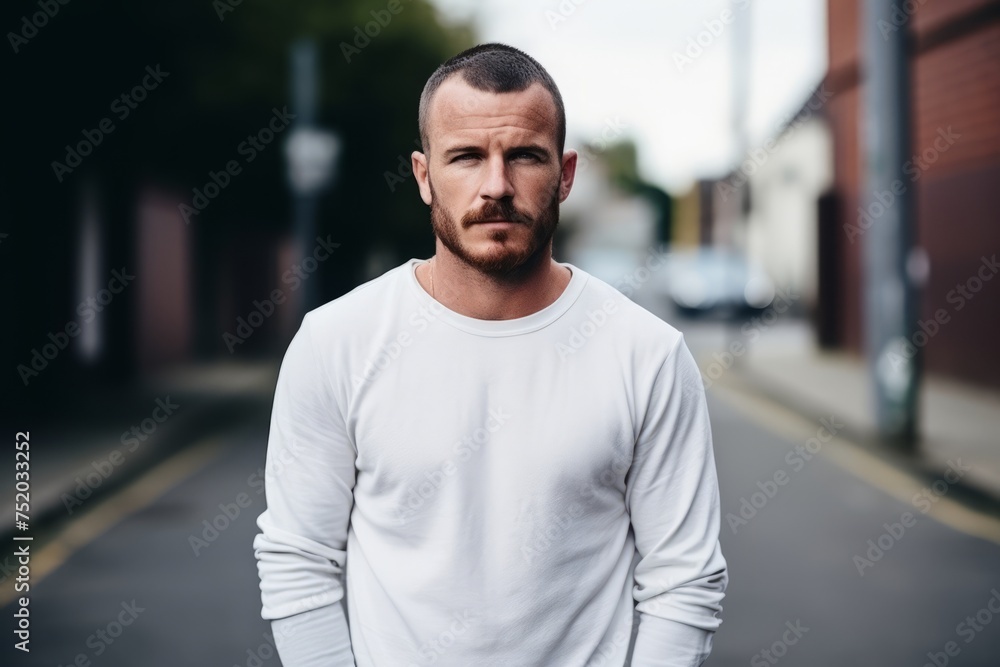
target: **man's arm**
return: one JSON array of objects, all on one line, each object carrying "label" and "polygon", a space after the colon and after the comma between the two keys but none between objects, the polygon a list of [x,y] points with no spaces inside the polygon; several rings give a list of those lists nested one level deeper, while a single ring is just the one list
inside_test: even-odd
[{"label": "man's arm", "polygon": [[342,610],[343,583],[348,525],[353,502],[356,451],[347,434],[332,382],[314,343],[311,316],[307,315],[287,350],[277,379],[266,458],[265,487],[268,508],[256,519],[260,531],[253,544],[258,565],[262,602],[262,618],[271,620],[279,655],[286,667],[312,667],[321,663],[328,667],[353,666],[348,626]]},{"label": "man's arm", "polygon": [[728,582],[728,569],[718,541],[720,525],[719,493],[705,393],[698,368],[682,337],[658,371],[635,449],[632,465],[626,479],[626,499],[640,559],[635,568],[633,594],[640,620],[631,666],[636,667],[699,667],[711,652],[713,635],[722,622],[717,616]]}]

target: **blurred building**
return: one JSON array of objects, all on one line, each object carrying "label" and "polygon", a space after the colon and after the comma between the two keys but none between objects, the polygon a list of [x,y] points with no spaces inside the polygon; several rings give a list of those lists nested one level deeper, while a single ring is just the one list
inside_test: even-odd
[{"label": "blurred building", "polygon": [[824,92],[817,88],[797,111],[762,145],[751,149],[737,167],[723,178],[699,180],[690,191],[677,199],[674,245],[699,245],[726,248],[745,256],[750,264],[761,269],[779,286],[797,295],[796,304],[802,311],[819,315],[820,286],[819,255],[820,202],[832,186],[833,158],[831,131],[823,113]]},{"label": "blurred building", "polygon": [[595,155],[578,170],[571,195],[560,207],[560,221],[554,241],[553,253],[561,261],[568,261],[611,285],[620,286],[622,279],[634,272],[636,266],[641,265],[645,254],[656,247],[656,210],[644,197],[626,191],[614,184],[603,156]]},{"label": "blurred building", "polygon": [[819,112],[821,98],[815,93],[780,133],[751,155],[750,159],[755,167],[747,178],[750,205],[746,223],[745,246],[748,259],[763,268],[775,283],[799,296],[799,304],[809,312],[815,312],[818,300],[818,246],[819,210],[816,204],[831,186],[833,175],[832,139],[828,124]]},{"label": "blurred building", "polygon": [[639,175],[634,144],[626,140],[612,145],[584,145],[579,152],[580,156],[571,195],[560,206],[560,222],[554,242],[554,253],[560,260],[564,259],[612,285],[620,286],[623,279],[635,273],[636,267],[641,266],[648,254],[657,252],[663,242],[664,225],[659,205],[663,201],[655,196],[661,191],[645,182]]},{"label": "blurred building", "polygon": [[626,191],[614,184],[606,162],[599,157],[595,157],[578,168],[571,196],[560,207],[561,230],[564,234],[563,249],[570,258],[579,258],[580,253],[593,249],[631,252],[640,255],[656,243],[655,232],[656,213],[651,204],[642,197]]},{"label": "blurred building", "polygon": [[743,222],[749,202],[747,180],[734,171],[721,177],[698,179],[689,190],[679,195],[675,201],[675,222],[671,241],[673,246],[690,248],[697,246],[722,246],[743,248],[746,230]]},{"label": "blurred building", "polygon": [[[913,188],[917,244],[926,250],[927,262],[914,262],[915,277],[926,279],[921,296],[920,320],[925,322],[924,357],[927,370],[1000,387],[1000,358],[994,347],[1000,316],[1000,280],[990,280],[998,269],[990,262],[1000,248],[1000,227],[996,221],[996,187],[1000,180],[1000,77],[995,69],[1000,57],[1000,3],[988,0],[953,0],[949,2],[919,1],[898,4],[892,20],[878,26],[882,32],[906,30],[910,40],[912,159],[902,167],[909,178],[899,188]],[[820,230],[822,255],[837,268],[826,272],[834,281],[823,294],[824,307],[839,315],[827,332],[827,342],[860,352],[863,348],[863,281],[862,248],[866,228],[878,222],[878,207],[865,210],[870,193],[890,204],[893,194],[865,192],[860,108],[865,90],[861,37],[862,0],[828,2],[829,68],[824,84],[833,97],[826,103],[834,138],[835,167],[833,196],[821,201],[821,214],[828,228]]]}]

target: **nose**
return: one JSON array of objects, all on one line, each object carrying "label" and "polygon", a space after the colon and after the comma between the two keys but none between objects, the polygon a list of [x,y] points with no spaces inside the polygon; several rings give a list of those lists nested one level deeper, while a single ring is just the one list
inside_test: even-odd
[{"label": "nose", "polygon": [[514,189],[509,177],[506,163],[502,156],[490,157],[484,167],[485,171],[483,181],[481,185],[480,196],[485,199],[492,199],[497,200],[514,196]]}]

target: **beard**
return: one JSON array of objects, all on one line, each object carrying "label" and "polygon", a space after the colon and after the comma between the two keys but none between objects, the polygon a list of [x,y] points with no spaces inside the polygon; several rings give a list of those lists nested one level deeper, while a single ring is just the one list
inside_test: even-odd
[{"label": "beard", "polygon": [[[479,210],[467,213],[457,222],[441,204],[428,177],[432,197],[431,210],[432,227],[436,236],[449,251],[465,264],[493,279],[510,279],[531,269],[546,257],[548,245],[553,236],[559,221],[558,185],[554,188],[552,197],[537,218],[533,218],[515,208],[510,198],[487,200]],[[490,251],[476,252],[463,243],[462,231],[477,223],[497,218],[527,226],[532,231],[526,242],[520,234],[515,236],[505,229],[496,229],[489,232],[489,239],[493,242]]]}]

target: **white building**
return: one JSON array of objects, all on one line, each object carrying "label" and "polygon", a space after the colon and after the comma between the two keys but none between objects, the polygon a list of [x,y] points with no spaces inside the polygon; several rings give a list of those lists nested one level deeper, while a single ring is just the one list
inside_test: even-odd
[{"label": "white building", "polygon": [[833,186],[833,145],[832,134],[825,120],[807,105],[783,130],[779,135],[751,153],[734,178],[747,180],[750,190],[750,208],[744,240],[748,259],[763,268],[779,287],[788,287],[802,296],[801,305],[811,309],[817,302],[818,260],[818,199]]}]

